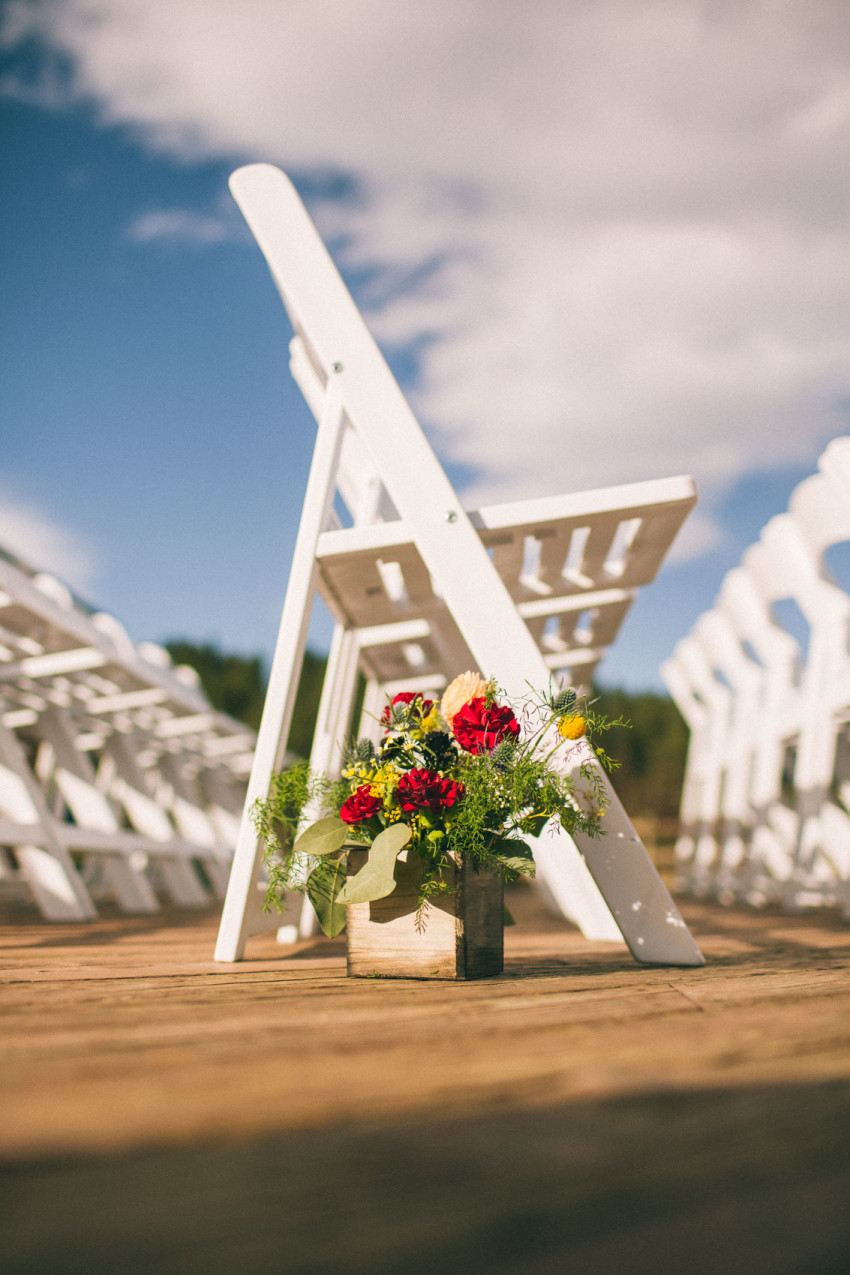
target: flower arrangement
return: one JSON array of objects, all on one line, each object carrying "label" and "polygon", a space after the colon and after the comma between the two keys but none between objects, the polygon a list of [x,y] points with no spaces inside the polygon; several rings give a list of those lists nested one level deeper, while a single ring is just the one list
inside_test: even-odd
[{"label": "flower arrangement", "polygon": [[[506,882],[535,875],[533,855],[525,839],[537,837],[550,821],[568,831],[600,836],[607,798],[598,762],[610,769],[615,764],[592,738],[611,723],[598,716],[569,689],[531,695],[515,707],[504,701],[493,681],[467,671],[449,684],[439,705],[415,692],[398,693],[382,712],[383,737],[377,747],[368,738],[348,744],[340,780],[332,781],[301,763],[274,776],[268,799],[255,803],[254,822],[265,843],[269,880],[266,907],[280,906],[288,890],[306,891],[325,933],[333,937],[346,926],[346,905],[383,899],[394,891],[400,863],[413,864],[418,874],[417,930],[425,927],[430,899],[452,890],[446,868],[468,856],[477,867],[495,869]],[[354,875],[346,875],[349,849],[368,850],[366,862]],[[313,820],[298,836],[305,815]]]}]

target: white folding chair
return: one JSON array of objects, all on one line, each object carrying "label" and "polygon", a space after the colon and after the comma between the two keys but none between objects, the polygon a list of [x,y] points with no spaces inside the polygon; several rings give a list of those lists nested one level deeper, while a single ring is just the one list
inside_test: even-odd
[{"label": "white folding chair", "polygon": [[[266,795],[272,772],[282,761],[314,595],[321,591],[337,623],[313,758],[333,767],[339,737],[349,727],[358,664],[370,680],[369,701],[374,707],[378,690],[401,679],[406,687],[434,686],[467,666],[477,666],[515,697],[548,683],[553,668],[591,667],[598,654],[592,641],[578,637],[576,620],[582,612],[599,609],[601,642],[615,630],[630,599],[625,590],[655,569],[696,496],[688,479],[465,513],[286,176],[267,165],[256,165],[235,173],[230,185],[262,249],[293,323],[292,371],[320,423],[262,723],[216,950],[216,960],[239,960],[247,937],[278,924],[261,910],[257,888],[261,853],[249,814],[255,799]],[[703,959],[610,786],[607,837],[580,842],[584,862],[564,835],[534,847],[540,874],[553,891],[587,899],[584,928],[622,934],[637,959],[653,963],[700,964]],[[332,505],[337,492],[347,501],[354,525],[342,527]]]},{"label": "white folding chair", "polygon": [[[254,732],[210,708],[192,670],[173,669],[167,652],[149,643],[136,647],[113,616],[90,613],[76,603],[62,582],[0,556],[0,721],[7,732],[5,769],[0,775],[0,843],[8,846],[44,915],[52,919],[88,919],[93,913],[92,895],[114,898],[126,912],[152,912],[159,908],[150,875],[182,906],[199,906],[209,900],[192,862],[199,861],[215,890],[222,895],[235,835],[226,847],[220,818],[216,835],[195,843],[178,832],[156,795],[158,763],[168,756],[178,775],[188,767],[196,774],[227,772],[235,781],[246,774],[253,756]],[[133,832],[121,826],[118,809],[102,788],[104,756]],[[85,862],[86,890],[69,854]],[[95,777],[92,756],[101,758],[101,787]],[[52,900],[58,877],[66,878],[57,903]],[[19,839],[28,830],[39,854]],[[50,801],[36,800],[35,789],[50,792]],[[33,771],[26,753],[37,751]],[[215,802],[210,802],[209,819],[215,820]]]},{"label": "white folding chair", "polygon": [[60,828],[48,809],[42,789],[32,773],[25,751],[14,733],[0,721],[0,846],[13,847],[14,861],[4,861],[4,878],[9,884],[24,883],[45,919],[52,921],[90,921],[97,915],[94,903],[74,863]]},{"label": "white folding chair", "polygon": [[693,893],[697,884],[692,876],[694,868],[701,818],[702,773],[705,766],[705,752],[708,740],[709,712],[693,682],[686,664],[678,659],[678,646],[661,667],[661,675],[689,730],[689,737],[680,803],[679,829],[674,850],[676,888],[685,893]]},{"label": "white folding chair", "polygon": [[[734,827],[750,828],[748,836],[727,838],[725,853],[710,856],[707,873],[720,897],[736,897],[751,903],[779,902],[793,908],[840,902],[850,916],[850,657],[850,598],[832,577],[824,557],[831,547],[850,540],[850,438],[834,439],[819,461],[819,473],[801,482],[792,494],[788,512],[772,518],[736,569],[727,575],[716,608],[698,621],[691,638],[678,645],[671,665],[679,666],[678,654],[686,643],[700,643],[708,666],[719,670],[730,688],[723,744],[714,754],[715,773],[722,778],[706,801],[705,818],[716,799],[718,816]],[[711,714],[695,714],[682,811],[690,817],[696,758],[702,758]],[[787,601],[796,603],[809,628],[806,652],[777,619],[778,608]],[[673,694],[682,702],[681,690],[668,678]]]},{"label": "white folding chair", "polygon": [[196,856],[210,882],[213,891],[222,901],[225,896],[232,854],[238,832],[238,825],[231,825],[232,835],[227,835],[204,795],[197,772],[174,754],[166,753],[160,757],[156,768],[162,784],[157,795],[158,803],[168,811],[176,827],[178,835],[205,853]]},{"label": "white folding chair", "polygon": [[687,821],[690,855],[686,857],[685,844],[679,847],[677,858],[677,876],[680,888],[700,897],[712,893],[720,852],[720,814],[725,752],[732,709],[732,698],[729,688],[715,678],[707,652],[692,634],[677,644],[671,661],[662,669],[672,694],[677,698],[683,713],[699,723],[700,735],[693,741],[689,757]]},{"label": "white folding chair", "polygon": [[821,462],[821,472],[797,486],[789,504],[789,522],[774,520],[773,533],[788,546],[787,568],[794,585],[794,594],[810,626],[809,650],[800,692],[805,709],[801,717],[795,784],[801,829],[797,860],[787,893],[789,906],[840,902],[850,915],[850,817],[833,788],[839,727],[850,718],[850,597],[831,577],[823,557],[829,547],[850,539],[850,491],[842,479],[841,461],[850,458],[850,439],[834,440]]},{"label": "white folding chair", "polygon": [[749,737],[748,752],[748,790],[746,800],[749,837],[744,858],[728,888],[738,900],[757,905],[779,898],[793,867],[798,822],[783,793],[783,778],[789,746],[799,735],[800,711],[797,671],[801,662],[801,651],[795,639],[773,619],[755,578],[764,572],[765,562],[757,548],[745,555],[745,565],[728,572],[717,603],[745,651],[748,646],[751,657],[747,669],[748,685],[741,688],[746,700],[737,718]]},{"label": "white folding chair", "polygon": [[754,735],[754,726],[758,719],[764,688],[763,670],[746,652],[728,616],[719,606],[701,616],[694,628],[693,635],[702,646],[716,675],[731,691],[727,738],[721,759],[721,781],[719,799],[718,853],[712,891],[721,901],[730,902],[736,897],[738,876],[747,859],[753,819],[749,799],[757,739]]},{"label": "white folding chair", "polygon": [[[109,885],[114,886],[118,902],[128,910],[158,911],[156,897],[145,872],[149,861],[156,863],[156,874],[176,905],[186,907],[205,906],[209,898],[191,864],[201,848],[180,840],[165,813],[145,790],[144,778],[118,736],[109,737],[108,747],[117,767],[111,790],[120,802],[133,830],[124,827],[108,795],[98,786],[97,775],[86,753],[76,746],[72,724],[60,710],[51,709],[42,714],[35,728],[42,742],[36,768],[49,792],[52,788],[73,820],[74,832],[69,834],[78,850],[112,860]],[[135,877],[133,899],[124,891],[127,875]],[[116,885],[114,873],[119,866],[122,870],[121,886]]]}]

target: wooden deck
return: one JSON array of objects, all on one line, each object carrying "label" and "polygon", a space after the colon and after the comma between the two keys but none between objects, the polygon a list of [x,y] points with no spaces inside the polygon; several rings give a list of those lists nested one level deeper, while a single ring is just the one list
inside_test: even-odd
[{"label": "wooden deck", "polygon": [[543,914],[530,891],[510,903],[521,924],[507,933],[505,976],[468,984],[347,980],[342,940],[313,942],[284,959],[271,936],[252,941],[247,962],[231,967],[211,962],[216,918],[107,919],[87,926],[47,926],[21,911],[2,932],[3,1119],[0,1123],[0,1270],[9,1275],[134,1272],[252,1275],[253,1271],[418,1273],[445,1272],[650,1272],[682,1265],[692,1272],[843,1275],[850,1267],[850,930],[836,915],[785,916],[682,905],[709,962],[703,970],[640,969],[617,946],[590,942]]}]

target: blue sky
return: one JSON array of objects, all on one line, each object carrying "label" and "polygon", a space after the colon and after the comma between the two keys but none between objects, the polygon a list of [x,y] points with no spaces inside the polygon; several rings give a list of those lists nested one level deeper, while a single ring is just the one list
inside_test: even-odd
[{"label": "blue sky", "polygon": [[850,121],[850,16],[844,4],[704,6],[695,2],[538,4],[448,3],[402,5],[205,0],[57,0],[2,8],[3,447],[0,462],[0,542],[66,578],[82,595],[118,616],[137,640],[181,636],[267,657],[274,640],[313,442],[313,421],[288,375],[286,319],[263,262],[226,190],[227,174],[240,163],[267,159],[286,168],[298,184],[445,465],[470,504],[690,472],[704,499],[660,579],[643,593],[600,672],[608,683],[659,687],[658,666],[716,595],[725,572],[810,471],[828,438],[846,431],[850,372],[847,134]]}]

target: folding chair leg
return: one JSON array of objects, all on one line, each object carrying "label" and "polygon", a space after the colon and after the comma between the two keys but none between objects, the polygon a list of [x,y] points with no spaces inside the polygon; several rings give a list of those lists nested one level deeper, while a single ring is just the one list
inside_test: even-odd
[{"label": "folding chair leg", "polygon": [[22,873],[43,916],[50,921],[90,921],[96,919],[97,912],[80,877],[66,852],[52,852],[34,845],[16,847],[16,855]]},{"label": "folding chair leg", "polygon": [[575,924],[587,939],[624,943],[623,936],[582,858],[577,855],[571,839],[561,832],[553,835],[547,830],[531,844],[538,871],[536,882],[555,913],[566,917]]},{"label": "folding chair leg", "polygon": [[225,899],[230,869],[230,864],[206,858],[203,862],[203,869],[209,880],[215,897],[221,900]]},{"label": "folding chair leg", "polygon": [[142,871],[134,867],[123,857],[108,855],[86,856],[84,876],[90,889],[98,897],[114,899],[122,912],[131,915],[152,915],[161,911],[160,904],[149,881]]},{"label": "folding chair leg", "polygon": [[324,526],[333,497],[335,472],[343,433],[344,416],[339,393],[332,387],[326,398],[307,489],[293,563],[285,599],[251,777],[246,798],[215,950],[215,960],[229,962],[241,959],[247,936],[274,928],[268,916],[263,914],[258,888],[262,853],[250,814],[256,798],[266,798],[272,774],[282,763],[305,645],[316,580],[315,554],[318,538]]},{"label": "folding chair leg", "polygon": [[[311,766],[315,772],[337,773],[346,731],[350,730],[350,718],[357,687],[358,655],[356,635],[337,625],[335,629],[322,691],[310,761]],[[278,930],[278,941],[291,942],[310,937],[319,931],[318,920],[309,900],[305,897],[297,926],[283,924]]]},{"label": "folding chair leg", "polygon": [[156,861],[157,871],[174,903],[181,907],[194,908],[204,908],[210,903],[210,896],[202,885],[191,863],[187,860],[162,858]]}]

